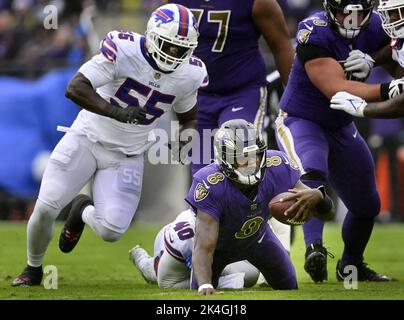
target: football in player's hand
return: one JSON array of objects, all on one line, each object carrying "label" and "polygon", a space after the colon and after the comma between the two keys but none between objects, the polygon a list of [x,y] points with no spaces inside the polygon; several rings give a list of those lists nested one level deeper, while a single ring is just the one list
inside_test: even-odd
[{"label": "football in player's hand", "polygon": [[279,194],[272,198],[268,205],[268,208],[273,217],[279,221],[285,224],[292,225],[300,225],[304,223],[304,221],[294,221],[293,218],[296,214],[298,208],[286,216],[285,211],[297,201],[296,199],[292,200],[282,201],[279,200],[288,196],[293,195],[293,193],[289,192],[284,192]]}]

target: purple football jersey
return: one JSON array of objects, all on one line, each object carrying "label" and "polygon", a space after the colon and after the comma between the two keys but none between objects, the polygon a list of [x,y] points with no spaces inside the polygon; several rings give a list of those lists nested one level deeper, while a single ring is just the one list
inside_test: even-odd
[{"label": "purple football jersey", "polygon": [[198,39],[198,46],[194,54],[205,63],[209,76],[210,84],[201,90],[206,92],[222,94],[232,92],[246,85],[264,85],[266,76],[264,60],[259,50],[258,44],[258,40],[261,35],[255,26],[252,17],[252,9],[254,0],[212,0],[208,1],[200,0],[179,0],[168,2],[178,3],[188,7],[194,14],[198,22],[200,36]]},{"label": "purple football jersey", "polygon": [[210,215],[215,219],[219,221],[220,226],[219,231],[219,237],[216,249],[231,250],[239,250],[245,248],[260,237],[264,232],[266,223],[270,216],[268,208],[268,204],[273,197],[280,193],[285,192],[294,187],[300,177],[300,173],[297,167],[291,165],[286,155],[282,152],[273,150],[267,151],[267,165],[263,181],[259,184],[256,198],[253,200],[248,199],[228,178],[223,175],[217,163],[213,163],[199,170],[193,177],[193,183],[185,200],[195,209],[199,209]]},{"label": "purple football jersey", "polygon": [[[380,16],[374,12],[371,17],[369,24],[356,38],[350,40],[342,37],[330,28],[325,12],[324,11],[313,14],[299,23],[297,34],[297,40],[300,45],[313,45],[321,47],[327,50],[336,60],[341,62],[347,59],[348,55],[351,50],[358,49],[366,53],[373,53],[388,44],[390,40],[382,29]],[[303,65],[297,56],[295,57],[288,83],[280,102],[280,108],[285,111],[290,115],[312,121],[320,125],[325,128],[334,129],[347,125],[352,121],[352,116],[344,112],[338,110],[334,110],[329,107],[330,100],[325,96],[312,83],[308,77]]]}]

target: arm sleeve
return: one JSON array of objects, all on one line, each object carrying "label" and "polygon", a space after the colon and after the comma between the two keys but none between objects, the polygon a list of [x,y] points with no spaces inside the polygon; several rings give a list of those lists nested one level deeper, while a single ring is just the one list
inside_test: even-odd
[{"label": "arm sleeve", "polygon": [[332,54],[326,49],[315,45],[310,44],[306,44],[304,45],[298,44],[296,48],[296,54],[300,61],[303,65],[307,62],[314,59],[318,58],[329,57],[334,58]]}]

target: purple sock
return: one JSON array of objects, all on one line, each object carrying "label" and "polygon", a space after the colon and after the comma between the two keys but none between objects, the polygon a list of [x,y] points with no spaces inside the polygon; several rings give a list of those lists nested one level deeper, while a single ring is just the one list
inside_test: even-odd
[{"label": "purple sock", "polygon": [[348,211],[343,224],[342,231],[342,235],[344,242],[345,246],[341,260],[343,264],[357,264],[363,262],[363,256],[366,246],[371,235],[374,223],[374,217],[360,217],[356,216],[349,211]]},{"label": "purple sock", "polygon": [[[306,246],[307,248],[310,244],[314,243],[318,243],[322,244],[322,239],[324,224],[324,222],[314,217],[304,224],[303,225],[304,238]],[[302,182],[306,185],[311,188],[316,188],[322,185],[324,185],[324,183],[320,181],[308,180],[302,180]]]},{"label": "purple sock", "polygon": [[322,236],[323,232],[324,222],[314,217],[304,224],[303,225],[304,238],[307,248],[310,244],[314,243],[318,243],[322,244]]}]

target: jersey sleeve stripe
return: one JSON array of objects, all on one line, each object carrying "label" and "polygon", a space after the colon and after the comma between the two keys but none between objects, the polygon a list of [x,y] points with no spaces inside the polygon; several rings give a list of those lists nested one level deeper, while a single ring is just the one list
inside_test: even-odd
[{"label": "jersey sleeve stripe", "polygon": [[185,260],[182,255],[179,251],[173,248],[167,240],[165,236],[164,235],[164,239],[165,247],[168,253],[177,260],[184,263],[185,261]]},{"label": "jersey sleeve stripe", "polygon": [[107,37],[106,39],[105,37],[105,45],[107,45],[111,48],[110,49],[114,51],[115,53],[116,54],[118,50],[117,51],[117,47],[116,45],[111,39]]},{"label": "jersey sleeve stripe", "polygon": [[201,86],[201,87],[205,87],[209,85],[209,77],[207,74],[206,76],[203,80]]},{"label": "jersey sleeve stripe", "polygon": [[103,40],[102,45],[100,50],[105,57],[109,60],[113,62],[116,61],[116,52],[115,52],[108,47],[105,42],[105,40]]}]

